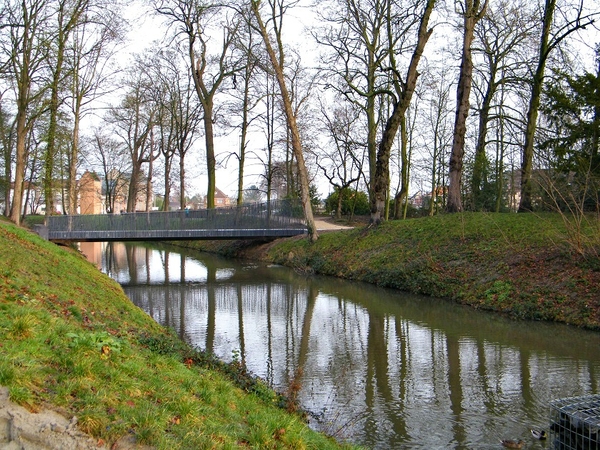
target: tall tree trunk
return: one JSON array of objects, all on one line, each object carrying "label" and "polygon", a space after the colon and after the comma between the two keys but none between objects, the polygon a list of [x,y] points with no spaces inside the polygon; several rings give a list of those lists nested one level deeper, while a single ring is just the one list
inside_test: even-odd
[{"label": "tall tree trunk", "polygon": [[77,178],[77,170],[79,154],[79,139],[81,106],[79,101],[77,101],[77,105],[74,112],[74,118],[71,147],[69,158],[69,173],[67,181],[68,193],[68,214],[77,214],[78,201]]},{"label": "tall tree trunk", "polygon": [[[21,70],[17,77],[17,97],[16,102],[17,106],[16,123],[16,148],[15,177],[12,203],[10,217],[12,221],[18,225],[21,223],[21,215],[23,204],[23,193],[27,154],[26,143],[28,130],[27,127],[27,110],[30,99],[31,83],[31,77],[29,72],[31,65],[31,53],[26,50],[21,53],[21,61],[19,62]],[[25,36],[22,40],[29,45],[31,39],[28,35],[28,27],[24,27],[24,32]]]},{"label": "tall tree trunk", "polygon": [[4,167],[4,175],[5,185],[3,186],[4,196],[4,208],[3,215],[8,217],[10,214],[10,208],[11,202],[10,191],[12,175],[12,156],[14,141],[14,132],[15,122],[13,121],[11,125],[8,124],[9,116],[2,107],[2,97],[0,94],[0,124],[2,155]]},{"label": "tall tree trunk", "polygon": [[248,124],[248,96],[247,83],[245,83],[245,88],[243,106],[243,115],[239,145],[238,175],[238,185],[237,206],[241,206],[244,201],[243,191],[244,189],[244,175],[246,152],[246,144]]},{"label": "tall tree trunk", "polygon": [[495,212],[500,212],[502,204],[502,197],[504,182],[503,174],[504,170],[504,122],[502,118],[499,121],[499,125],[496,131],[496,191]]},{"label": "tall tree trunk", "polygon": [[[375,99],[372,95],[367,98],[367,106],[366,110],[367,122],[367,147],[369,167],[369,182],[368,187],[369,197],[369,201],[373,202],[375,197],[374,190],[374,182],[376,178],[377,156],[377,132],[378,122],[375,116]],[[370,91],[368,92],[373,92],[374,87],[369,87]],[[369,80],[369,84],[373,84],[371,80]]]},{"label": "tall tree trunk", "polygon": [[133,147],[131,150],[132,169],[131,178],[129,181],[127,204],[127,212],[136,212],[137,198],[139,191],[139,183],[142,172],[142,167],[143,163],[147,162],[153,157],[151,148],[150,152],[149,159],[145,158],[144,153],[144,148],[146,144],[148,136],[152,129],[152,124],[153,120],[152,114],[145,125],[144,123],[145,128],[140,134],[138,131],[140,124],[138,122],[135,126],[136,130],[134,138]]},{"label": "tall tree trunk", "polygon": [[54,204],[54,169],[56,152],[57,128],[59,100],[58,98],[59,80],[63,58],[59,58],[56,64],[56,68],[54,73],[51,90],[50,105],[49,107],[50,113],[48,128],[48,138],[44,163],[44,171],[43,186],[46,209],[45,213],[46,217],[54,213],[55,209]]},{"label": "tall tree trunk", "polygon": [[293,166],[294,162],[293,151],[290,147],[290,134],[289,129],[286,129],[286,196],[289,198],[296,196],[295,177]]},{"label": "tall tree trunk", "polygon": [[179,204],[181,209],[185,209],[186,205],[185,192],[185,166],[184,162],[185,154],[184,152],[180,152],[179,165],[179,179],[180,187],[179,185],[180,193],[180,200]]},{"label": "tall tree trunk", "polygon": [[[162,211],[169,211],[170,209],[171,182],[170,173],[172,165],[172,158],[165,155],[164,170],[165,171],[163,180],[164,184],[164,199]],[[182,196],[180,194],[180,208],[181,206],[181,200]]]},{"label": "tall tree trunk", "polygon": [[[35,214],[37,214],[38,207],[41,201],[41,197],[36,197],[36,193],[30,189],[27,189],[23,204],[23,213],[22,217],[24,217],[27,210],[29,204],[29,210]],[[39,152],[35,151],[31,160],[29,164],[29,175],[25,177],[25,185],[29,186],[33,186],[36,181],[36,169],[38,160]],[[28,155],[32,152],[28,151]],[[31,195],[34,198],[30,198]]]},{"label": "tall tree trunk", "polygon": [[133,161],[131,177],[129,181],[128,191],[127,208],[127,212],[135,212],[137,203],[138,187],[141,170],[141,164],[137,161]]},{"label": "tall tree trunk", "polygon": [[[56,58],[52,66],[52,80],[50,88],[51,93],[49,107],[48,139],[47,144],[45,164],[44,192],[46,203],[46,217],[54,211],[54,168],[57,149],[57,137],[60,101],[59,96],[63,74],[66,46],[72,32],[78,24],[82,13],[87,9],[88,1],[84,0],[78,0],[73,3],[63,0],[58,3],[58,26],[56,38]],[[73,201],[69,200],[70,205],[62,205],[63,212],[71,207]],[[69,192],[71,191],[70,185],[76,183],[73,179],[69,184]],[[63,188],[63,180],[60,180],[61,191]]]},{"label": "tall tree trunk", "polygon": [[343,201],[343,191],[341,187],[338,191],[338,195],[336,212],[335,217],[338,220],[340,220],[342,215],[341,213]]},{"label": "tall tree trunk", "polygon": [[279,60],[272,45],[270,38],[259,11],[259,2],[251,0],[253,12],[257,20],[258,26],[266,48],[272,66],[274,70],[279,87],[289,132],[291,137],[292,150],[297,164],[297,168],[300,185],[301,200],[305,217],[309,239],[314,242],[318,239],[318,234],[315,223],[311,204],[309,180],[303,153],[300,135],[289,92],[287,87],[284,73],[283,54],[283,48],[280,40],[278,40],[280,57]]},{"label": "tall tree trunk", "polygon": [[527,120],[523,150],[521,168],[521,189],[520,194],[519,212],[526,212],[532,210],[532,182],[531,178],[533,163],[534,143],[537,124],[538,112],[541,101],[541,97],[545,67],[549,51],[549,43],[551,27],[556,4],[556,0],[546,0],[545,5],[541,38],[540,37],[539,57],[538,64],[532,80],[532,91],[527,114]]},{"label": "tall tree trunk", "polygon": [[[591,159],[594,165],[594,170],[597,170],[597,166],[598,162],[597,158],[600,153],[600,101],[594,107],[594,111],[593,124],[594,124],[592,140]],[[596,80],[600,81],[600,48],[597,47],[596,51],[597,65]],[[595,98],[600,99],[600,83],[597,82],[594,92],[595,94]]]},{"label": "tall tree trunk", "polygon": [[62,68],[64,60],[65,39],[62,21],[64,17],[63,5],[62,4],[59,13],[59,28],[57,40],[58,47],[55,61],[52,68],[52,82],[50,88],[49,116],[46,152],[44,163],[44,171],[43,186],[46,209],[45,213],[46,217],[54,213],[55,209],[54,204],[54,170],[56,151],[57,131],[58,127],[59,99],[60,82],[62,75]]},{"label": "tall tree trunk", "polygon": [[408,154],[408,135],[406,125],[406,118],[404,115],[400,127],[400,136],[401,134],[400,145],[401,165],[400,172],[401,186],[399,192],[395,195],[394,216],[395,219],[399,219],[403,217],[403,208],[402,206],[408,194],[408,185],[409,181],[408,172],[409,165]]},{"label": "tall tree trunk", "polygon": [[491,78],[486,90],[479,115],[478,137],[475,150],[475,159],[471,181],[472,205],[472,210],[480,210],[483,206],[481,200],[481,192],[488,182],[488,176],[489,164],[486,152],[486,143],[491,103],[496,89],[495,74],[496,70],[493,67],[489,74]]},{"label": "tall tree trunk", "polygon": [[417,79],[419,75],[417,69],[426,44],[433,31],[432,29],[428,29],[428,22],[436,2],[435,0],[427,0],[420,22],[417,43],[413,52],[405,80],[402,84],[402,90],[395,102],[392,114],[387,121],[378,150],[375,178],[373,184],[373,198],[371,202],[371,225],[377,225],[383,220],[387,195],[389,188],[389,159],[397,131],[403,120],[412,98],[416,85]]},{"label": "tall tree trunk", "polygon": [[480,10],[481,0],[465,0],[465,9],[463,13],[463,24],[464,28],[462,56],[457,92],[457,105],[452,148],[449,166],[449,182],[447,211],[452,212],[459,212],[463,210],[461,191],[464,149],[466,132],[466,123],[470,105],[469,100],[472,82],[472,75],[473,67],[471,50],[474,34],[474,29],[477,23],[484,15],[488,4],[488,0],[484,4]]},{"label": "tall tree trunk", "polygon": [[433,216],[437,210],[436,205],[439,185],[438,162],[443,144],[439,136],[440,128],[440,115],[441,113],[438,109],[438,113],[436,116],[436,120],[434,128],[434,141],[431,172],[431,195],[428,213],[429,216]]},{"label": "tall tree trunk", "polygon": [[240,154],[238,164],[238,185],[237,206],[241,206],[244,200],[243,196],[244,184],[245,155],[246,147],[246,139],[247,129],[246,125],[242,125],[242,132],[240,138],[240,149],[239,147]]},{"label": "tall tree trunk", "polygon": [[153,164],[154,158],[151,152],[148,164],[148,177],[147,175],[145,190],[146,188],[145,197],[145,211],[148,212],[151,210],[152,202],[152,191],[153,169]]},{"label": "tall tree trunk", "polygon": [[21,212],[23,204],[23,195],[24,181],[26,166],[26,140],[27,136],[26,121],[26,110],[27,106],[25,102],[18,101],[18,110],[16,120],[16,153],[15,178],[10,217],[12,221],[18,225],[21,223]]},{"label": "tall tree trunk", "polygon": [[32,92],[32,79],[38,76],[42,66],[47,60],[47,46],[41,44],[44,34],[40,31],[46,26],[48,2],[41,0],[24,2],[3,2],[5,7],[0,14],[6,14],[13,22],[13,26],[5,27],[2,31],[13,47],[13,51],[7,62],[14,76],[16,117],[15,121],[16,147],[14,174],[14,189],[10,217],[16,224],[20,224],[23,206],[23,199],[25,174],[27,163],[27,140],[29,131],[32,126],[33,118],[29,116],[30,112],[35,115],[40,112],[35,110],[35,100],[40,98],[43,92]]},{"label": "tall tree trunk", "polygon": [[208,182],[207,191],[207,208],[211,209],[215,207],[216,175],[216,165],[213,130],[213,106],[211,101],[203,102],[204,114],[205,138]]},{"label": "tall tree trunk", "polygon": [[[266,178],[266,197],[268,213],[266,217],[270,218],[271,214],[271,202],[273,178],[273,154],[275,143],[275,134],[274,130],[275,126],[275,92],[274,81],[270,84],[269,82],[272,75],[268,72],[265,81],[266,90],[265,119],[266,143],[267,158],[265,174]],[[289,172],[288,141],[286,138],[286,178],[289,178]],[[289,195],[289,191],[285,194]]]},{"label": "tall tree trunk", "polygon": [[[497,119],[498,123],[496,130],[496,162],[495,166],[496,184],[495,212],[500,212],[502,207],[503,194],[504,188],[504,156],[505,152],[504,133],[504,115],[501,113]],[[500,105],[504,105],[505,97],[505,87],[504,83],[500,83]],[[504,79],[504,71],[502,71],[501,78]],[[510,200],[509,202],[509,208],[510,206]]]},{"label": "tall tree trunk", "polygon": [[[240,153],[238,163],[238,186],[237,205],[241,206],[243,203],[244,175],[246,152],[246,143],[248,128],[250,101],[250,83],[253,72],[253,63],[251,59],[250,51],[248,51],[244,73],[242,112],[242,121],[240,133],[239,151]],[[249,48],[252,48],[252,32],[249,35]]]}]

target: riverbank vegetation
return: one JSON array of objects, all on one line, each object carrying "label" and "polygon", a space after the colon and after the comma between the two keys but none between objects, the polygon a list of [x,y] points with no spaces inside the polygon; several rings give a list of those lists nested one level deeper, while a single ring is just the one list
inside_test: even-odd
[{"label": "riverbank vegetation", "polygon": [[293,267],[304,272],[312,272],[372,283],[409,292],[451,299],[477,308],[501,312],[518,319],[556,321],[592,329],[600,329],[600,224],[595,216],[572,218],[557,213],[525,214],[460,213],[399,221],[387,221],[376,227],[359,226],[352,230],[324,233],[315,244],[301,238],[287,239],[256,247],[250,242],[201,242],[189,243],[197,248],[229,255],[264,259]]},{"label": "riverbank vegetation", "polygon": [[8,386],[11,400],[34,412],[50,405],[68,417],[78,416],[78,427],[108,446],[124,437],[134,436],[137,442],[156,448],[340,448],[336,442],[309,429],[300,415],[286,412],[286,398],[273,392],[262,382],[250,376],[239,363],[225,364],[200,351],[190,348],[131,303],[117,283],[102,274],[75,251],[59,247],[5,221],[0,220],[0,386]]}]

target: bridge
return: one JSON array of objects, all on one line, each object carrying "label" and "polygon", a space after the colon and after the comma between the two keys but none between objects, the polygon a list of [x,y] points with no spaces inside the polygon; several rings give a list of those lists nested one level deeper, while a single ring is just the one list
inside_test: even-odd
[{"label": "bridge", "polygon": [[162,212],[157,211],[117,214],[49,216],[46,226],[38,228],[37,233],[51,241],[103,242],[108,241],[140,241],[246,239],[259,239],[288,237],[307,233],[301,207],[289,201],[283,200],[268,203],[250,204],[238,207]]}]

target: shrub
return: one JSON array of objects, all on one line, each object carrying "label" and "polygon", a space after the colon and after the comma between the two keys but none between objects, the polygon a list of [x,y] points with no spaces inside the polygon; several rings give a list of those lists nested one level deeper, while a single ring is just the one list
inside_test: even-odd
[{"label": "shrub", "polygon": [[341,190],[337,190],[329,195],[326,200],[326,211],[329,213],[335,212],[338,206],[338,199],[341,192],[342,197],[341,214],[346,215],[354,214],[355,215],[368,215],[370,211],[370,208],[367,194],[364,192],[346,188]]}]

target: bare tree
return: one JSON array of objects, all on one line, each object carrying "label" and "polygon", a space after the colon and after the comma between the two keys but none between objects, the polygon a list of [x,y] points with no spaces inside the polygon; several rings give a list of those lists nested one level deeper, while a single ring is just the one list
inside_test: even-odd
[{"label": "bare tree", "polygon": [[264,168],[260,185],[266,195],[267,204],[269,208],[273,192],[273,184],[275,176],[275,165],[276,135],[278,123],[277,117],[278,107],[276,88],[276,83],[274,75],[268,71],[264,71],[265,79],[263,86],[264,92],[262,96],[262,107],[264,110],[260,117],[263,131],[265,138],[265,155],[264,160],[260,155],[259,157]]},{"label": "bare tree", "polygon": [[[476,74],[473,87],[478,99],[478,127],[474,161],[471,179],[471,208],[475,210],[484,209],[495,209],[489,178],[492,173],[487,153],[488,145],[490,139],[488,135],[492,121],[498,124],[505,119],[499,112],[502,107],[501,101],[503,97],[498,97],[499,92],[518,85],[523,76],[523,70],[527,63],[526,58],[527,52],[525,46],[530,42],[533,23],[530,4],[526,1],[502,0],[496,4],[492,4],[475,31],[474,54],[482,57],[482,63],[474,68]],[[501,172],[496,169],[495,182],[501,182]],[[502,159],[496,159],[497,163],[502,164]]]},{"label": "bare tree", "polygon": [[14,117],[8,112],[4,102],[2,94],[0,94],[0,144],[1,148],[3,172],[4,176],[0,181],[0,192],[2,195],[2,199],[4,206],[3,214],[8,216],[10,212],[10,183],[12,176],[12,156],[14,148],[14,143],[15,137],[14,128],[15,124]]},{"label": "bare tree", "polygon": [[[374,196],[371,200],[371,224],[378,224],[382,221],[389,187],[389,161],[396,134],[399,128],[405,120],[407,110],[410,105],[419,74],[417,69],[426,44],[433,31],[429,26],[429,20],[436,3],[436,0],[427,0],[424,5],[417,3],[414,7],[414,16],[410,15],[403,27],[405,33],[412,29],[413,25],[417,25],[417,36],[408,67],[404,76],[401,75],[395,51],[389,51],[389,69],[392,74],[391,79],[393,89],[388,92],[392,99],[393,108],[391,114],[387,120],[378,149],[375,179],[372,183]],[[398,37],[393,33],[396,17],[392,15],[390,7],[388,9],[388,32],[389,48],[398,50],[394,42]],[[401,196],[408,194],[407,178],[403,183]],[[407,142],[407,136],[403,127],[402,142]]]},{"label": "bare tree", "polygon": [[255,77],[259,65],[260,59],[255,55],[259,51],[258,47],[259,43],[255,42],[254,31],[250,23],[246,21],[247,30],[238,34],[237,45],[243,56],[244,65],[238,75],[233,74],[233,87],[236,98],[241,88],[241,102],[236,102],[232,107],[231,116],[239,116],[239,153],[236,155],[238,159],[238,174],[237,205],[241,205],[244,201],[244,181],[246,157],[248,141],[248,135],[251,124],[259,115],[251,113],[260,102],[260,95],[253,89]]},{"label": "bare tree", "polygon": [[64,70],[68,43],[74,30],[81,25],[81,19],[85,19],[87,10],[90,6],[90,0],[56,0],[53,4],[54,8],[50,14],[56,21],[53,35],[50,40],[50,50],[51,61],[49,65],[50,77],[50,95],[48,107],[49,113],[43,183],[44,187],[44,195],[46,202],[46,217],[54,211],[54,176],[55,160],[57,149],[59,110],[64,100],[65,87],[64,83],[65,79]]},{"label": "bare tree", "polygon": [[463,210],[461,192],[463,165],[467,118],[469,113],[473,66],[471,48],[474,37],[475,26],[482,19],[486,12],[488,0],[484,0],[483,5],[481,0],[462,0],[465,2],[455,2],[455,6],[462,17],[463,23],[463,38],[461,64],[457,90],[457,102],[452,149],[449,167],[449,179],[447,211],[452,212],[459,212]]},{"label": "bare tree", "polygon": [[398,135],[398,157],[399,175],[398,185],[394,199],[394,219],[406,219],[408,207],[408,189],[412,163],[412,155],[415,145],[416,129],[419,106],[419,102],[415,101],[410,106],[405,115],[403,120],[400,125],[400,132]]},{"label": "bare tree", "polygon": [[119,136],[128,151],[131,162],[131,173],[127,203],[127,212],[134,212],[137,203],[143,164],[148,163],[152,157],[149,144],[150,133],[155,124],[155,104],[152,89],[152,84],[149,78],[148,60],[137,57],[124,80],[127,90],[119,106],[111,108],[106,120],[114,126],[115,134]]},{"label": "bare tree", "polygon": [[[352,0],[332,0],[330,9],[325,9],[323,16],[330,26],[317,36],[318,41],[326,45],[332,55],[324,60],[331,69],[335,80],[326,82],[325,87],[336,90],[364,111],[367,125],[367,144],[369,159],[369,194],[371,205],[371,222],[375,224],[384,219],[390,182],[389,162],[396,135],[404,120],[404,116],[410,104],[418,76],[417,68],[427,42],[432,32],[428,27],[430,17],[436,2],[432,0],[424,2],[389,0],[370,0],[365,2]],[[408,179],[404,176],[399,193],[400,200],[408,193]],[[401,65],[409,51],[410,55],[405,75],[402,72]],[[401,141],[406,142],[407,135],[401,132]],[[379,124],[382,128],[381,136],[378,144]],[[408,174],[406,166],[403,173]],[[390,107],[379,107],[383,104]],[[405,144],[403,150],[408,150]]]},{"label": "bare tree", "polygon": [[[42,143],[45,132],[45,127],[43,117],[38,117],[32,122],[32,126],[28,128],[28,132],[26,138],[26,152],[25,159],[27,162],[26,167],[24,195],[23,196],[23,216],[28,213],[39,214],[45,200],[36,187],[43,172],[44,158],[44,147]],[[42,108],[40,104],[33,104],[32,110],[41,112]],[[46,98],[39,98],[38,102],[45,102]]]},{"label": "bare tree", "polygon": [[382,110],[376,106],[378,98],[387,83],[388,76],[381,73],[386,63],[389,51],[386,28],[387,8],[388,1],[372,0],[364,2],[355,0],[334,0],[324,4],[321,15],[326,25],[322,30],[315,32],[316,41],[327,47],[328,52],[322,58],[326,89],[332,89],[362,110],[365,116],[367,138],[369,197],[373,197],[373,181],[375,177],[377,154],[378,127],[381,121]]},{"label": "bare tree", "polygon": [[[282,38],[282,25],[285,12],[291,7],[297,3],[296,1],[288,2],[281,0],[268,0],[265,4],[269,12],[267,16],[267,22],[264,22],[261,13],[260,1],[251,0],[252,12],[256,21],[255,25],[263,40],[273,70],[278,83],[282,102],[288,128],[290,134],[293,153],[296,161],[300,187],[299,185],[301,199],[310,240],[315,241],[319,238],[313,215],[310,194],[310,183],[306,166],[296,114],[292,103],[292,99],[285,74],[285,51]],[[275,40],[274,46],[266,24],[270,24]]]},{"label": "bare tree", "polygon": [[115,76],[115,71],[110,68],[108,63],[116,50],[115,46],[120,42],[122,32],[120,28],[122,23],[118,15],[119,10],[112,7],[97,12],[80,26],[73,31],[67,60],[69,64],[70,82],[71,111],[73,119],[71,143],[69,148],[68,163],[69,167],[67,181],[69,205],[67,209],[70,214],[75,214],[77,210],[77,171],[79,164],[80,142],[80,124],[84,117],[90,112],[92,103],[105,94],[103,87],[107,85],[109,80]]},{"label": "bare tree", "polygon": [[[190,68],[194,83],[195,89],[203,109],[203,118],[204,122],[208,181],[207,198],[207,208],[214,208],[214,197],[216,186],[216,164],[214,140],[215,106],[215,98],[225,80],[234,75],[240,68],[241,64],[233,51],[233,45],[239,26],[239,22],[237,18],[230,19],[227,15],[219,16],[220,8],[217,2],[207,2],[200,0],[158,0],[155,4],[156,11],[168,19],[172,27],[176,29],[176,34],[183,36],[186,41]],[[211,38],[210,34],[211,24],[221,26],[223,36],[218,52],[214,55],[210,53],[209,45]]]},{"label": "bare tree", "polygon": [[322,105],[321,110],[324,129],[332,143],[331,151],[324,153],[321,158],[317,157],[317,165],[329,182],[338,193],[338,204],[336,210],[336,218],[340,220],[344,194],[353,184],[358,182],[362,176],[362,163],[365,157],[359,153],[364,147],[357,137],[355,132],[359,119],[359,111],[350,105],[336,106],[330,112]]},{"label": "bare tree", "polygon": [[[176,136],[174,128],[176,117],[170,112],[176,107],[170,103],[178,101],[168,95],[168,84],[170,80],[163,83],[161,79],[159,83],[157,95],[157,105],[155,117],[155,127],[151,132],[151,142],[150,146],[157,149],[157,153],[162,156],[163,170],[163,184],[164,196],[163,211],[168,211],[170,208],[171,190],[172,184],[171,175],[173,163],[177,148],[175,142]],[[151,164],[153,158],[149,158]],[[157,135],[155,140],[155,134]]]},{"label": "bare tree", "polygon": [[5,1],[4,5],[2,30],[6,30],[7,34],[1,39],[2,47],[2,52],[8,63],[8,70],[14,81],[15,91],[14,97],[16,105],[16,119],[15,123],[16,145],[13,202],[11,206],[10,218],[18,225],[21,221],[24,183],[27,160],[27,152],[26,143],[27,137],[39,112],[31,109],[45,92],[40,83],[38,77],[44,66],[47,56],[47,47],[43,31],[48,24],[49,14],[46,0],[25,0],[23,1]]},{"label": "bare tree", "polygon": [[430,179],[431,185],[430,200],[428,208],[428,215],[432,217],[439,207],[445,207],[445,190],[444,175],[446,168],[448,150],[451,146],[452,140],[450,98],[451,85],[448,81],[445,74],[442,73],[438,76],[433,76],[428,86],[432,94],[429,101],[429,107],[427,111],[426,123],[431,127],[432,137],[432,141],[430,145],[431,151]]},{"label": "bare tree", "polygon": [[584,0],[574,2],[567,0],[566,5],[559,10],[561,19],[557,24],[554,20],[554,15],[557,8],[557,0],[546,0],[544,6],[544,12],[541,24],[542,28],[540,39],[537,66],[533,74],[531,85],[531,94],[528,109],[524,143],[522,153],[521,178],[521,191],[519,207],[520,212],[532,211],[532,182],[531,177],[533,166],[534,143],[537,126],[538,113],[540,105],[546,64],[551,53],[568,37],[575,32],[591,25],[596,17],[600,14],[597,10],[590,13],[586,13]]},{"label": "bare tree", "polygon": [[[178,157],[179,163],[178,178],[179,206],[182,210],[186,207],[185,194],[185,182],[186,178],[185,165],[185,158],[189,150],[195,143],[201,122],[203,118],[201,106],[194,93],[190,71],[175,52],[163,52],[158,53],[154,59],[153,70],[153,78],[156,83],[157,121],[158,133],[157,143],[163,156],[165,168],[164,179],[165,199],[169,198],[171,183],[170,179],[171,169],[174,157]],[[168,202],[164,204],[167,209]]]},{"label": "bare tree", "polygon": [[109,136],[107,132],[96,127],[93,131],[88,143],[84,147],[83,156],[87,165],[102,175],[105,208],[108,213],[116,213],[116,202],[127,188],[128,184],[128,173],[131,168],[131,160],[127,151],[126,146]]}]

